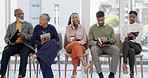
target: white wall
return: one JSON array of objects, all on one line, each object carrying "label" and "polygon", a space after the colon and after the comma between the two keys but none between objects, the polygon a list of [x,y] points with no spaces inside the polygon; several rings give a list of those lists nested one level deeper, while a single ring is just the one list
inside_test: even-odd
[{"label": "white wall", "polygon": [[81,24],[85,27],[87,34],[89,32],[90,22],[90,0],[81,0]]},{"label": "white wall", "polygon": [[11,20],[11,23],[15,21],[16,19],[14,16],[14,10],[19,7],[17,6],[18,4],[18,0],[10,0],[11,4],[10,13],[11,11],[11,18],[10,16]]},{"label": "white wall", "polygon": [[51,15],[51,19],[50,23],[54,24],[55,11],[54,10],[54,4],[59,4],[59,24],[58,31],[62,32],[65,31],[65,27],[67,26],[68,19],[70,15],[72,12],[76,12],[79,13],[80,16],[80,0],[72,0],[74,1],[68,0],[42,0],[42,12],[46,12],[49,13],[50,17]]},{"label": "white wall", "polygon": [[[30,13],[31,15],[30,10],[30,0],[15,0],[17,1],[16,4],[17,2],[16,6],[14,2],[14,8],[13,11],[15,8],[19,8],[22,9],[24,13],[24,17],[26,21],[30,22]],[[13,21],[14,21],[14,20],[13,19]]]},{"label": "white wall", "polygon": [[0,30],[0,34],[1,32],[0,37],[0,51],[1,53],[4,45],[5,45],[4,41],[5,29],[5,16],[4,18],[5,14],[5,7],[4,9],[5,5],[5,0],[0,0],[0,8],[1,12],[0,17],[0,28],[1,26]]}]

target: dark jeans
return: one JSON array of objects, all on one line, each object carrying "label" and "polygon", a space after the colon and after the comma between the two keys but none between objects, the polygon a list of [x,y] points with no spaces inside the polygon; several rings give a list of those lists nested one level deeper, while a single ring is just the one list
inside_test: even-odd
[{"label": "dark jeans", "polygon": [[138,43],[133,42],[128,40],[127,40],[123,42],[123,59],[124,63],[128,64],[127,63],[127,58],[129,58],[129,61],[130,73],[134,73],[134,68],[135,60],[135,56],[136,54],[140,54],[142,50],[142,48],[140,44]]},{"label": "dark jeans", "polygon": [[5,47],[2,55],[1,64],[1,69],[0,73],[1,75],[5,75],[8,63],[10,59],[10,55],[11,56],[15,54],[19,54],[20,56],[20,64],[19,71],[19,75],[22,75],[24,78],[26,73],[26,69],[28,58],[29,53],[30,55],[31,49],[26,46],[23,44],[15,44],[17,45],[13,45],[7,46]]}]

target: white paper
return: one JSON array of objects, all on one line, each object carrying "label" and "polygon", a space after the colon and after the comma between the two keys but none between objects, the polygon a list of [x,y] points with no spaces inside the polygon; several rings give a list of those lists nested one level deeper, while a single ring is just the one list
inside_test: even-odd
[{"label": "white paper", "polygon": [[46,34],[41,34],[40,36],[41,40],[44,38],[49,38],[50,41],[51,38],[50,33],[44,33]]}]

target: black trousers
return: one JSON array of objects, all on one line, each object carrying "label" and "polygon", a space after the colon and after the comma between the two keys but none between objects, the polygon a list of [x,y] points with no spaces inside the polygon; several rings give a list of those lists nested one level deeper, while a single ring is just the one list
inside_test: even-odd
[{"label": "black trousers", "polygon": [[20,56],[20,64],[19,71],[19,75],[22,75],[24,78],[26,73],[26,69],[28,58],[29,53],[30,55],[31,49],[26,46],[23,44],[17,44],[15,45],[10,45],[5,47],[2,55],[1,64],[1,68],[0,73],[1,75],[5,75],[7,68],[8,63],[10,59],[10,55],[11,56],[15,54],[19,54]]},{"label": "black trousers", "polygon": [[127,58],[129,58],[129,61],[130,73],[134,73],[134,68],[135,60],[135,56],[136,54],[140,54],[142,50],[142,48],[140,44],[138,43],[137,43],[127,40],[126,39],[123,43],[123,59],[124,63],[128,64],[127,63]]}]

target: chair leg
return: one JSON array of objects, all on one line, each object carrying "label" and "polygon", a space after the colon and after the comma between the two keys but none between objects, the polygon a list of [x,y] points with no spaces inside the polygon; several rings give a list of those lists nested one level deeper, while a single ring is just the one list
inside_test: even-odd
[{"label": "chair leg", "polygon": [[36,75],[35,65],[34,61],[32,62],[33,64],[34,72]]},{"label": "chair leg", "polygon": [[38,71],[39,75],[41,70],[39,62],[38,63],[38,69],[39,73]]},{"label": "chair leg", "polygon": [[16,73],[16,69],[17,61],[17,57],[16,55],[15,60],[14,71],[14,75]]},{"label": "chair leg", "polygon": [[111,65],[110,58],[110,57],[108,57],[109,65],[109,72],[110,70]]},{"label": "chair leg", "polygon": [[65,55],[65,78],[66,78],[66,74],[68,61],[68,56]]},{"label": "chair leg", "polygon": [[60,56],[61,55],[57,56],[58,62],[58,68],[59,74],[59,78],[61,78],[61,74],[60,65]]},{"label": "chair leg", "polygon": [[137,76],[137,62],[135,57],[135,72]]},{"label": "chair leg", "polygon": [[[86,57],[86,63],[88,63],[88,54]],[[87,78],[88,78],[88,68],[86,71]]]},{"label": "chair leg", "polygon": [[7,78],[9,78],[10,66],[10,60],[8,63],[7,75]]},{"label": "chair leg", "polygon": [[143,61],[142,57],[140,57],[141,67],[141,78],[143,78]]},{"label": "chair leg", "polygon": [[90,72],[91,78],[92,78],[93,70],[93,59],[91,62]]},{"label": "chair leg", "polygon": [[38,71],[39,67],[39,63],[37,61],[37,67],[36,74],[36,78],[38,78],[39,70]]},{"label": "chair leg", "polygon": [[119,63],[119,78],[121,78],[121,66],[122,56],[120,56]]},{"label": "chair leg", "polygon": [[[87,56],[85,56],[84,59],[86,62],[87,63],[88,63],[87,58]],[[87,72],[88,71],[84,70],[85,74],[87,74]]]},{"label": "chair leg", "polygon": [[31,78],[31,59],[29,57],[29,70],[30,78]]}]

